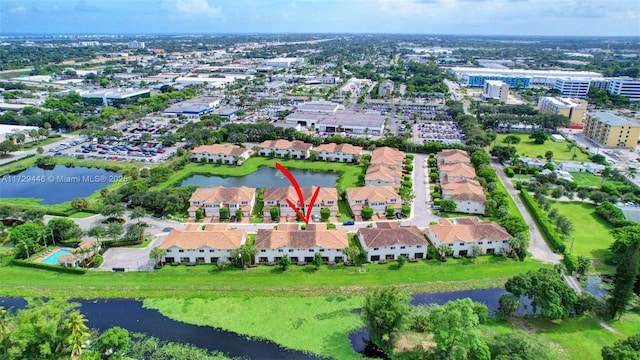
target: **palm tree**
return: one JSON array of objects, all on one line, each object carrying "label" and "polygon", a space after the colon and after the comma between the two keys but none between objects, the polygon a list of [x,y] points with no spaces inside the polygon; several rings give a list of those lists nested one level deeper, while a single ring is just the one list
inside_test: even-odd
[{"label": "palm tree", "polygon": [[162,249],[158,247],[153,247],[150,252],[149,257],[155,260],[156,265],[160,263],[161,259],[167,255],[167,251],[166,249]]},{"label": "palm tree", "polygon": [[9,333],[9,329],[7,324],[8,320],[8,316],[9,314],[8,310],[4,309],[4,307],[0,306],[0,344],[2,344],[5,338]]},{"label": "palm tree", "polygon": [[26,259],[28,260],[30,256],[29,253],[29,246],[25,240],[23,239],[24,240],[19,240],[21,241],[17,244],[25,250],[26,254]]},{"label": "palm tree", "polygon": [[68,315],[64,326],[66,330],[70,330],[70,334],[66,341],[70,347],[70,359],[74,360],[79,358],[82,352],[82,348],[89,336],[88,329],[85,323],[88,322],[81,313],[76,311]]}]

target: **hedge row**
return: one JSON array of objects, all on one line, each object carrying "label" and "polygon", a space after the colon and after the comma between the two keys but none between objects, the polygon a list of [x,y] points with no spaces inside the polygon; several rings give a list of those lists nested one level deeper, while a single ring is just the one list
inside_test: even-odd
[{"label": "hedge row", "polygon": [[31,261],[13,259],[10,263],[17,266],[28,267],[48,270],[57,272],[75,274],[85,274],[86,270],[82,268],[71,267],[67,267],[58,265],[53,265],[36,262],[29,262]]},{"label": "hedge row", "polygon": [[565,266],[568,273],[571,274],[576,271],[578,270],[579,265],[578,261],[576,257],[570,254],[564,254],[563,262]]},{"label": "hedge row", "polygon": [[143,239],[131,240],[127,240],[117,239],[115,240],[110,240],[102,241],[102,246],[105,248],[114,247],[118,247],[136,245],[142,244],[144,241]]},{"label": "hedge row", "polygon": [[534,219],[547,243],[555,251],[562,253],[566,252],[566,247],[560,237],[558,236],[553,227],[549,222],[546,215],[543,210],[540,209],[534,199],[526,190],[520,191],[520,196],[528,210]]},{"label": "hedge row", "polygon": [[596,213],[615,227],[621,227],[630,225],[634,225],[635,223],[631,221],[626,219],[622,211],[618,208],[611,202],[603,202],[602,204],[598,205],[596,209]]}]

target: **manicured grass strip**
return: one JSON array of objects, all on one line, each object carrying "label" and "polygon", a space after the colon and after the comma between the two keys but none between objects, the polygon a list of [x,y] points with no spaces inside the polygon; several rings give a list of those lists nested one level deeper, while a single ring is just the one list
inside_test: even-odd
[{"label": "manicured grass strip", "polygon": [[275,163],[277,162],[290,169],[296,169],[313,171],[332,172],[341,173],[338,182],[341,188],[356,187],[358,183],[358,178],[364,171],[363,165],[358,165],[339,163],[316,161],[273,159],[262,157],[252,157],[246,161],[241,166],[206,164],[190,162],[182,169],[176,172],[165,182],[154,187],[153,189],[160,189],[179,185],[180,182],[192,175],[244,176],[251,174],[263,167],[270,167],[275,168]]},{"label": "manicured grass strip", "polygon": [[90,217],[96,215],[95,213],[81,211],[72,214],[68,217],[72,218],[76,218],[77,219]]},{"label": "manicured grass strip", "polygon": [[[519,144],[509,145],[515,147],[518,155],[526,157],[534,158],[539,156],[544,158],[545,152],[549,150],[553,152],[553,160],[569,160],[581,162],[589,160],[589,156],[578,149],[567,151],[567,142],[554,142],[549,140],[542,144],[535,144],[533,140],[529,138],[529,134],[497,134],[496,145],[507,145],[502,142],[505,137],[509,135],[514,135],[520,137],[521,140]],[[576,158],[572,159],[575,152]]]},{"label": "manicured grass strip", "polygon": [[[613,228],[613,226],[595,213],[595,205],[589,203],[575,202],[554,202],[552,207],[557,208],[559,213],[568,217],[572,221],[574,228],[573,236],[574,240],[572,255],[582,255],[597,259],[602,263],[610,254],[608,248],[615,240],[610,233]],[[571,244],[567,244],[568,249]]]},{"label": "manicured grass strip", "polygon": [[400,270],[396,270],[395,261],[385,265],[368,264],[360,268],[339,265],[331,267],[324,266],[316,273],[311,266],[293,266],[283,274],[277,267],[261,266],[244,270],[231,269],[220,271],[215,265],[181,266],[167,266],[161,270],[150,272],[113,273],[106,271],[90,271],[82,276],[73,276],[11,266],[0,266],[0,296],[41,296],[44,292],[50,296],[88,298],[103,297],[107,298],[120,297],[134,298],[155,297],[166,297],[168,293],[173,297],[210,297],[213,291],[223,296],[244,296],[248,294],[255,296],[306,296],[349,295],[370,287],[395,285],[414,293],[425,292],[451,291],[457,289],[500,287],[508,277],[544,266],[534,260],[516,261],[500,256],[482,256],[474,261],[467,259],[451,259],[444,263],[424,260],[407,264]]},{"label": "manicured grass strip", "polygon": [[197,325],[213,326],[241,334],[273,341],[285,347],[303,351],[334,359],[361,359],[363,358],[350,347],[349,334],[360,328],[362,323],[359,315],[351,311],[356,308],[361,308],[363,297],[309,297],[259,298],[180,299],[148,299],[143,302],[145,307],[159,310],[164,315],[175,320]]}]

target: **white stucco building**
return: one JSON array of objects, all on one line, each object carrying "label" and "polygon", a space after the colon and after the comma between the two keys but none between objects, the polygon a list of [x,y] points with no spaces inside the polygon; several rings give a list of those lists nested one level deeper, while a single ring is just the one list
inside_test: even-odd
[{"label": "white stucco building", "polygon": [[477,246],[480,254],[504,254],[510,251],[510,246],[508,243],[510,236],[506,230],[494,222],[481,222],[474,218],[458,218],[454,219],[440,219],[439,223],[430,225],[427,235],[432,244],[437,247],[444,244],[451,248],[453,256],[468,256],[472,254],[473,247]]}]

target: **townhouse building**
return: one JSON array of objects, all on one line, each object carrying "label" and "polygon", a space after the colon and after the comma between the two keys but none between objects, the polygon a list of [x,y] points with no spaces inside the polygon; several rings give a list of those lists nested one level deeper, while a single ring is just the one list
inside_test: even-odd
[{"label": "townhouse building", "polygon": [[437,153],[435,157],[438,165],[445,164],[449,164],[462,163],[469,164],[471,163],[470,158],[467,152],[463,150],[455,149],[446,149]]},{"label": "townhouse building", "polygon": [[346,229],[327,229],[327,224],[308,224],[305,230],[301,230],[298,224],[280,224],[277,229],[258,229],[255,241],[255,246],[258,251],[256,262],[264,264],[277,264],[284,255],[288,256],[292,264],[302,264],[312,262],[316,253],[320,253],[324,263],[339,263],[347,260],[342,250],[348,247],[348,238]]},{"label": "townhouse building", "polygon": [[331,143],[327,144],[323,144],[316,147],[315,150],[318,153],[317,160],[350,163],[357,163],[361,159],[363,151],[362,147],[356,146],[346,143],[340,144]]},{"label": "townhouse building", "polygon": [[269,140],[262,142],[259,146],[259,155],[262,156],[268,157],[272,155],[277,158],[285,158],[289,155],[291,159],[308,159],[309,157],[312,144],[305,143],[297,140],[291,141],[284,139],[279,139],[277,140]]},{"label": "townhouse building", "polygon": [[396,167],[389,167],[382,165],[374,165],[368,167],[365,176],[365,185],[380,186],[391,186],[396,189],[400,187],[402,179],[402,168]]},{"label": "townhouse building", "polygon": [[494,222],[482,222],[474,218],[456,218],[454,219],[440,219],[439,223],[430,225],[427,235],[429,240],[436,248],[443,244],[447,245],[451,248],[453,256],[468,256],[472,254],[473,247],[477,246],[480,254],[503,254],[508,253],[511,249],[508,243],[510,236],[506,230]]},{"label": "townhouse building", "polygon": [[450,180],[441,184],[442,194],[442,200],[453,200],[456,204],[456,212],[475,214],[485,214],[485,206],[486,196],[482,187],[478,181],[469,179],[456,179],[454,180]]},{"label": "townhouse building", "polygon": [[360,228],[357,233],[358,239],[363,249],[367,252],[368,260],[373,262],[383,260],[395,260],[401,255],[407,259],[420,259],[426,257],[428,243],[423,233],[415,226],[400,226],[396,223],[384,222],[379,222],[372,228]]},{"label": "townhouse building", "polygon": [[372,151],[370,165],[383,165],[389,167],[402,167],[404,162],[405,153],[399,150],[389,147],[380,147]]},{"label": "townhouse building", "polygon": [[194,161],[200,162],[204,160],[208,163],[217,163],[231,165],[242,165],[243,162],[251,156],[251,150],[232,144],[216,144],[212,145],[204,145],[194,148],[191,152],[191,160]]},{"label": "townhouse building", "polygon": [[166,263],[211,263],[216,264],[221,257],[231,262],[231,251],[238,248],[246,242],[246,231],[239,229],[227,229],[225,224],[212,224],[206,225],[194,224],[190,224],[184,229],[175,229],[170,232],[159,246],[159,248],[168,251],[162,261]]},{"label": "townhouse building", "polygon": [[189,216],[194,217],[198,208],[203,211],[204,216],[220,216],[220,208],[229,208],[230,215],[234,215],[237,209],[241,209],[244,216],[250,216],[252,210],[255,203],[255,195],[256,189],[243,186],[235,188],[227,188],[219,186],[208,188],[200,188],[196,189],[190,198],[190,206],[188,210]]},{"label": "townhouse building", "polygon": [[347,200],[353,213],[358,216],[361,215],[363,207],[367,206],[372,208],[375,214],[385,214],[387,206],[391,206],[398,210],[401,208],[402,204],[401,198],[393,187],[389,186],[377,186],[367,185],[363,187],[347,188]]},{"label": "townhouse building", "polygon": [[[304,210],[305,216],[309,210],[309,204],[318,186],[305,187],[301,189],[306,204],[300,204],[298,195],[293,186],[283,188],[266,188],[264,195],[264,203],[263,212],[265,216],[269,216],[271,207],[279,207],[281,217],[289,216],[293,217],[297,216],[296,212],[291,208],[286,200],[288,199],[296,205],[300,210]],[[317,197],[311,210],[311,217],[320,216],[321,208],[328,208],[331,212],[331,216],[335,216],[338,211],[338,196],[336,188],[321,187]]]}]

